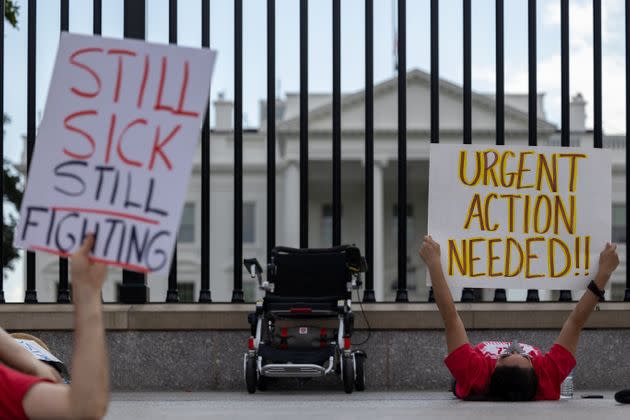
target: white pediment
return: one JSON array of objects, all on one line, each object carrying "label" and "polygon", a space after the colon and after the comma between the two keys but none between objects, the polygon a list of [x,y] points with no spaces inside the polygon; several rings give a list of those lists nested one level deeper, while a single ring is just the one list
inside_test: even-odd
[{"label": "white pediment", "polygon": [[[411,70],[407,75],[407,125],[408,131],[430,132],[430,75],[420,70]],[[398,108],[397,79],[393,78],[374,86],[374,131],[397,131],[397,116]],[[440,130],[454,132],[461,131],[463,124],[463,91],[461,87],[441,79],[440,84]],[[363,131],[365,126],[365,92],[362,90],[355,93],[342,96],[342,107],[341,123],[343,131]],[[472,92],[472,127],[473,131],[494,132],[496,125],[495,102],[493,97]],[[332,123],[332,105],[330,101],[311,109],[309,113],[309,130],[318,131],[331,131]],[[526,112],[506,104],[505,109],[505,132],[526,132],[528,127],[528,116]],[[279,124],[278,130],[294,131],[299,129],[299,116],[291,116]],[[556,128],[553,124],[539,117],[538,122],[539,132],[555,132]]]}]

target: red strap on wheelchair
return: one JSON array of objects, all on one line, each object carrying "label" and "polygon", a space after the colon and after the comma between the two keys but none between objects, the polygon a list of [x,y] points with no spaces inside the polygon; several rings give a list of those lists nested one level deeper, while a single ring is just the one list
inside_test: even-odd
[{"label": "red strap on wheelchair", "polygon": [[292,313],[311,313],[312,311],[312,309],[308,307],[293,307],[295,308],[291,308],[290,311]]},{"label": "red strap on wheelchair", "polygon": [[287,349],[288,347],[287,339],[288,335],[288,331],[287,327],[281,327],[281,337],[280,348],[283,349]]},{"label": "red strap on wheelchair", "polygon": [[320,348],[325,348],[327,345],[327,329],[325,328],[321,328],[320,331]]}]

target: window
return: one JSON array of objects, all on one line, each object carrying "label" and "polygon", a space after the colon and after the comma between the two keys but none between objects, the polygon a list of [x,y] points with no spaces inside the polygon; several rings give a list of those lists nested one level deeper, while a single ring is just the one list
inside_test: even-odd
[{"label": "window", "polygon": [[623,204],[613,204],[612,209],[612,241],[616,243],[626,243],[626,206]]},{"label": "window", "polygon": [[195,204],[191,202],[187,202],[184,207],[182,215],[181,222],[179,230],[178,241],[184,243],[191,243],[195,241]]},{"label": "window", "polygon": [[322,244],[332,244],[332,206],[329,204],[324,204],[322,207],[321,237]]},{"label": "window", "polygon": [[255,221],[256,209],[255,202],[244,202],[243,205],[243,238],[242,236],[243,243],[256,243],[256,225]]},{"label": "window", "polygon": [[194,302],[194,283],[190,282],[181,282],[177,284],[179,301],[183,303],[190,303]]}]

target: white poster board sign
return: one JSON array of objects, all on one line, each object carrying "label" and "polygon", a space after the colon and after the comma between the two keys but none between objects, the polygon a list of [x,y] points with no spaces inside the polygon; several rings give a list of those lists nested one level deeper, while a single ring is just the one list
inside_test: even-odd
[{"label": "white poster board sign", "polygon": [[450,287],[582,290],[597,272],[599,254],[611,237],[611,159],[608,151],[588,148],[532,147],[430,144],[428,231],[440,245],[443,270]]},{"label": "white poster board sign", "polygon": [[135,40],[121,40],[62,33],[44,113],[31,162],[15,238],[15,246],[67,256],[77,249],[86,233],[93,232],[96,238],[93,254],[94,260],[136,271],[161,275],[168,274],[198,138],[209,99],[210,83],[216,53],[210,50],[151,44]]},{"label": "white poster board sign", "polygon": [[32,340],[20,339],[15,339],[20,345],[31,353],[36,359],[41,360],[47,362],[63,363],[57,358],[48,351]]}]

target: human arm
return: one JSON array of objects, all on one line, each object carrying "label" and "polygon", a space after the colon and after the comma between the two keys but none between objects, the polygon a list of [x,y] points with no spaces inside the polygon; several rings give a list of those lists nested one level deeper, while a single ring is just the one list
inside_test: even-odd
[{"label": "human arm", "polygon": [[75,322],[74,347],[71,369],[73,378],[71,386],[48,383],[38,383],[29,390],[23,400],[24,411],[29,418],[100,418],[104,416],[107,408],[109,396],[109,374],[102,315],[101,290],[106,274],[106,267],[102,264],[90,261],[89,254],[94,242],[94,235],[89,235],[71,260],[73,287],[74,318]]},{"label": "human arm", "polygon": [[51,366],[37,359],[4,330],[0,328],[0,361],[10,367],[23,373],[33,376],[44,378],[54,382],[61,382],[61,377],[57,371]]},{"label": "human arm", "polygon": [[[580,334],[586,322],[600,300],[595,294],[588,290],[582,297],[564,324],[558,337],[556,343],[562,346],[575,356]],[[594,281],[599,289],[604,289],[610,277],[619,263],[619,258],[616,251],[616,245],[607,244],[604,250],[601,252],[599,260],[599,269]]]},{"label": "human arm", "polygon": [[430,235],[425,236],[419,253],[429,270],[435,300],[444,323],[445,329],[448,353],[450,353],[469,341],[464,325],[455,307],[451,293],[444,276],[440,259],[440,246],[432,239]]}]

